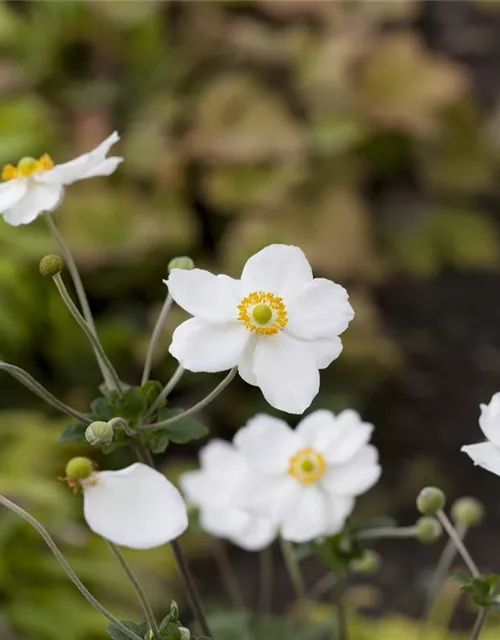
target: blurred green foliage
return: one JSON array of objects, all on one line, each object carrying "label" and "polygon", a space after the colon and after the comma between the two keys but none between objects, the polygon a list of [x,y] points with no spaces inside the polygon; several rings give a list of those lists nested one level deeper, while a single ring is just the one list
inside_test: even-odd
[{"label": "blurred green foliage", "polygon": [[[445,269],[490,269],[499,267],[499,235],[483,198],[492,191],[498,174],[500,141],[498,115],[487,113],[478,105],[467,69],[427,46],[417,26],[421,3],[410,0],[387,2],[234,1],[206,2],[8,2],[0,1],[0,164],[48,151],[57,163],[92,148],[116,127],[123,136],[119,151],[127,160],[114,177],[72,185],[55,219],[81,266],[104,345],[126,382],[137,384],[150,330],[166,292],[162,281],[172,256],[190,254],[201,266],[236,274],[249,254],[274,241],[298,244],[306,251],[317,274],[338,280],[349,287],[357,316],[346,337],[343,357],[325,375],[316,406],[336,408],[361,404],[364,392],[403,366],[398,346],[387,337],[374,297],[374,288],[396,273],[426,279]],[[16,229],[0,223],[0,357],[26,368],[65,401],[85,411],[100,381],[90,349],[50,284],[38,275],[37,263],[53,246],[42,219],[29,227]],[[1,489],[28,506],[57,538],[80,576],[117,611],[130,609],[130,596],[104,545],[81,526],[79,501],[56,482],[71,450],[55,443],[61,424],[12,380],[4,379],[0,403]],[[7,639],[80,640],[102,637],[104,624],[71,587],[34,533],[8,514],[2,514],[0,525],[0,634]],[[258,391],[237,383],[207,417],[220,430],[236,427],[265,405]],[[139,568],[157,606],[170,600],[168,552],[142,553]],[[167,355],[170,334],[183,315],[173,311],[156,356],[154,377],[164,381],[176,365]],[[182,385],[186,396],[202,394],[212,377],[186,375]],[[411,638],[406,621],[388,621],[380,638]]]}]

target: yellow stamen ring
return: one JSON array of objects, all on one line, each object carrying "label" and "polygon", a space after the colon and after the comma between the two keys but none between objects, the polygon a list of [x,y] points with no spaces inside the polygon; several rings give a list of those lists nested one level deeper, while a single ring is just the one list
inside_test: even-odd
[{"label": "yellow stamen ring", "polygon": [[282,298],[271,293],[262,291],[256,291],[243,298],[237,308],[239,312],[238,319],[244,323],[246,328],[251,331],[263,335],[275,335],[285,327],[288,321],[287,312]]},{"label": "yellow stamen ring", "polygon": [[52,168],[54,164],[51,158],[48,154],[43,154],[38,160],[31,157],[25,157],[21,159],[16,167],[10,164],[5,165],[2,170],[1,176],[2,180],[10,180],[16,178],[26,177],[33,174],[42,172]]},{"label": "yellow stamen ring", "polygon": [[290,458],[289,464],[288,473],[294,477],[302,483],[312,483],[317,481],[321,478],[325,471],[326,465],[323,455],[311,448],[304,448],[297,452],[294,456]]}]

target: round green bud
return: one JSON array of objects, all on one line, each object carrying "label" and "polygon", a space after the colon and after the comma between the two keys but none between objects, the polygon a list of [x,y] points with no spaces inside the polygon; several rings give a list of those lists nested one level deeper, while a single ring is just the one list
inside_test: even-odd
[{"label": "round green bud", "polygon": [[109,423],[101,421],[97,421],[90,424],[85,431],[85,438],[90,445],[98,447],[101,446],[105,446],[111,443],[114,435],[112,426]]},{"label": "round green bud", "polygon": [[253,309],[253,316],[256,322],[263,325],[267,323],[272,317],[272,311],[268,305],[262,303],[257,305]]},{"label": "round green bud", "polygon": [[61,257],[57,255],[45,255],[41,260],[39,266],[40,273],[44,276],[54,276],[60,273],[64,268],[64,263]]},{"label": "round green bud", "polygon": [[191,636],[191,633],[189,629],[185,627],[181,626],[179,626],[178,629],[180,633],[181,636],[181,640],[190,640]]},{"label": "round green bud", "polygon": [[73,480],[82,480],[89,477],[93,471],[93,465],[92,461],[88,458],[84,457],[74,457],[67,463],[65,471],[67,477]]},{"label": "round green bud", "polygon": [[168,266],[168,274],[174,269],[178,269],[191,270],[195,268],[195,263],[190,257],[186,256],[181,256],[173,258],[169,263]]},{"label": "round green bud", "polygon": [[425,544],[429,544],[438,540],[442,533],[442,528],[438,520],[433,517],[426,516],[419,519],[415,525],[416,531],[416,538],[421,542]]},{"label": "round green bud", "polygon": [[456,523],[466,527],[475,526],[481,523],[484,517],[484,507],[481,502],[474,498],[470,497],[463,497],[456,500],[451,507],[451,514],[453,519]]},{"label": "round green bud", "polygon": [[354,572],[370,574],[376,573],[380,567],[381,563],[381,558],[379,554],[373,550],[367,549],[360,558],[352,560],[350,564],[350,569]]},{"label": "round green bud", "polygon": [[434,515],[444,507],[446,501],[445,494],[439,489],[435,487],[425,487],[419,494],[416,501],[416,505],[419,512],[423,515],[430,516]]}]

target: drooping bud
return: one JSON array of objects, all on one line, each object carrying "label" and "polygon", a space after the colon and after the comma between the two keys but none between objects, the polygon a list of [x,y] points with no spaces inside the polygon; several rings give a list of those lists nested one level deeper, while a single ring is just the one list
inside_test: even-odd
[{"label": "drooping bud", "polygon": [[67,478],[74,480],[82,480],[88,478],[93,472],[93,465],[92,461],[88,458],[84,457],[74,457],[67,463],[65,471]]},{"label": "drooping bud", "polygon": [[463,497],[456,500],[451,507],[451,511],[452,517],[456,524],[459,524],[465,527],[475,526],[481,523],[484,517],[484,507],[481,502],[474,498],[470,497]]},{"label": "drooping bud", "polygon": [[381,558],[379,554],[373,550],[367,549],[360,558],[352,560],[350,564],[350,569],[355,572],[370,574],[376,573],[380,567],[381,563]]},{"label": "drooping bud", "polygon": [[54,276],[60,273],[64,268],[64,263],[61,257],[57,255],[45,255],[41,260],[39,266],[40,273],[44,276]]},{"label": "drooping bud", "polygon": [[101,421],[95,421],[88,426],[85,432],[85,437],[88,443],[93,446],[98,447],[106,446],[112,442],[114,433],[113,428],[109,423]]},{"label": "drooping bud", "polygon": [[442,533],[442,528],[438,520],[433,517],[426,516],[419,519],[415,525],[416,533],[416,538],[421,542],[425,544],[429,544],[438,540]]},{"label": "drooping bud", "polygon": [[423,515],[430,516],[434,515],[444,507],[446,500],[445,494],[439,489],[435,487],[425,487],[419,494],[416,501],[417,510]]},{"label": "drooping bud", "polygon": [[181,256],[173,258],[169,263],[168,266],[168,274],[174,269],[178,269],[191,270],[195,268],[195,263],[190,257],[186,256]]}]

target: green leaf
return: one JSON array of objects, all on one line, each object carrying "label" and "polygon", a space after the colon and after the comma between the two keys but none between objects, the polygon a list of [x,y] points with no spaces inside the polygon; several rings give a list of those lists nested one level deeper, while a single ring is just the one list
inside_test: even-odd
[{"label": "green leaf", "polygon": [[123,397],[113,396],[111,403],[115,415],[122,417],[132,424],[135,421],[141,416],[142,416],[146,409],[146,401],[144,396],[141,391],[140,387],[130,387],[124,392]]},{"label": "green leaf", "polygon": [[170,439],[167,432],[162,430],[156,430],[148,433],[147,440],[148,446],[152,453],[158,454],[160,453],[164,453],[168,446]]},{"label": "green leaf", "polygon": [[[141,393],[146,403],[146,408],[149,409],[153,404],[156,400],[160,394],[163,388],[160,382],[154,380],[150,380],[140,387]],[[160,406],[165,406],[167,400],[163,400],[162,405]]]},{"label": "green leaf", "polygon": [[[147,623],[141,623],[139,624],[132,621],[127,621],[121,620],[122,624],[129,629],[135,633],[141,638],[145,638],[144,637],[148,629]],[[109,634],[113,640],[130,640],[130,638],[123,633],[115,624],[112,623],[108,625],[107,630]]]},{"label": "green leaf", "polygon": [[470,573],[464,572],[457,572],[459,573],[452,574],[451,577],[452,579],[462,585],[470,585],[472,582],[472,577]]},{"label": "green leaf", "polygon": [[[191,417],[188,417],[161,428],[168,436],[171,441],[178,444],[183,444],[200,439],[209,434],[208,428],[204,425]],[[158,415],[159,421],[168,419],[183,412],[183,409],[164,409]]]},{"label": "green leaf", "polygon": [[92,417],[94,420],[107,421],[111,419],[114,415],[112,408],[109,405],[108,399],[104,397],[98,397],[92,401],[91,406]]},{"label": "green leaf", "polygon": [[62,431],[59,437],[59,443],[70,443],[87,444],[85,436],[85,432],[88,425],[80,422],[76,422],[69,425]]}]

